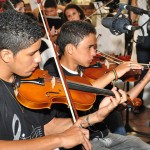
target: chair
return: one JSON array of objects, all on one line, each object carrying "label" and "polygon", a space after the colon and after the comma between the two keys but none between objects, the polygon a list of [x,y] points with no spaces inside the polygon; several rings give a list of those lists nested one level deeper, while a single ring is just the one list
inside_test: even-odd
[{"label": "chair", "polygon": [[56,56],[55,55],[53,48],[54,50],[52,43],[52,42],[45,38],[41,38],[42,42],[41,44],[40,51],[42,59],[42,60],[39,64],[39,68],[42,70],[44,70],[44,66],[49,59]]}]

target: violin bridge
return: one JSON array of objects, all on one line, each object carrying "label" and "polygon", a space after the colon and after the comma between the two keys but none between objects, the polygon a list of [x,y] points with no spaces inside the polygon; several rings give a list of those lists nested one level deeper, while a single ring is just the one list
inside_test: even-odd
[{"label": "violin bridge", "polygon": [[56,80],[54,76],[53,76],[51,81],[52,85],[52,89],[54,89],[56,82]]}]

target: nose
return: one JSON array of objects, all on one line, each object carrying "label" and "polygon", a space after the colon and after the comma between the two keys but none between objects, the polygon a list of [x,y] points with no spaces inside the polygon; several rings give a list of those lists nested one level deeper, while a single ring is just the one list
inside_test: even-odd
[{"label": "nose", "polygon": [[72,16],[70,17],[70,21],[72,21],[76,19],[74,18],[76,17]]},{"label": "nose", "polygon": [[41,56],[39,51],[38,50],[34,58],[34,61],[37,63],[41,62],[42,60]]},{"label": "nose", "polygon": [[93,48],[91,52],[92,57],[93,56],[97,56],[96,55],[97,50]]}]

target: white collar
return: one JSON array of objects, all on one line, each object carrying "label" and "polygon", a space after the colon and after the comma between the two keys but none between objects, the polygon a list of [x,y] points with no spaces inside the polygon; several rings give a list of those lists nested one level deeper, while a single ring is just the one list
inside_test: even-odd
[{"label": "white collar", "polygon": [[61,64],[62,67],[68,72],[72,74],[78,75],[78,72],[77,71],[73,71],[67,68]]}]

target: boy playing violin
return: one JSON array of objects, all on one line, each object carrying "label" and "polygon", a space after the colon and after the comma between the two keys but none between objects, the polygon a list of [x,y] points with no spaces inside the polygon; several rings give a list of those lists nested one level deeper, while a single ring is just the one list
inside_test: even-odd
[{"label": "boy playing violin", "polygon": [[[57,39],[56,44],[59,46],[60,62],[64,71],[65,75],[70,76],[83,76],[83,73],[81,69],[80,71],[80,66],[87,67],[89,66],[92,61],[93,58],[96,54],[96,32],[93,26],[90,24],[86,22],[82,21],[69,21],[71,22],[66,22],[62,27],[59,35]],[[110,111],[107,110],[114,105],[111,101],[105,102],[102,100],[97,111],[96,112],[100,113],[101,117],[102,118],[98,121],[104,126],[102,127],[101,128],[101,135],[97,138],[91,139],[92,146],[93,150],[104,149],[114,149],[129,150],[134,149],[132,150],[150,149],[150,145],[144,142],[139,138],[134,136],[124,136],[116,134],[113,134],[109,132],[103,123],[103,120],[108,116]],[[142,67],[136,63],[132,62],[132,66],[131,67],[131,62],[124,62],[116,68],[116,73],[118,77],[120,77],[132,68],[133,69],[142,69]],[[91,84],[95,87],[100,88],[104,87],[116,78],[113,72],[112,71],[100,78]],[[57,69],[55,68],[52,69],[53,64],[48,64],[45,68],[48,70],[51,75],[58,76]],[[92,117],[92,113],[88,115],[88,121],[90,125],[94,124]],[[120,90],[119,89],[119,93],[122,93],[124,91]],[[115,106],[117,107],[119,103],[116,103]],[[113,89],[113,92],[116,92],[116,89]],[[80,98],[84,98],[84,95],[83,97]]]},{"label": "boy playing violin", "polygon": [[[87,129],[85,129],[89,124],[93,124],[102,121],[117,105],[126,101],[126,93],[120,89],[118,93],[115,88],[113,90],[115,97],[106,97],[101,103],[98,110],[92,114],[80,117],[74,125],[73,124],[72,118],[56,118],[57,114],[57,110],[48,109],[36,110],[29,109],[21,105],[17,100],[14,93],[14,88],[15,80],[18,76],[22,77],[26,77],[30,76],[34,72],[38,65],[41,60],[39,50],[41,43],[42,31],[36,22],[29,17],[23,14],[17,12],[13,10],[3,12],[0,15],[0,66],[1,70],[0,75],[0,115],[1,122],[0,127],[0,146],[2,150],[26,150],[26,149],[30,150],[34,149],[39,150],[54,149],[60,147],[68,149],[77,145],[82,144],[86,150],[91,150],[91,144],[89,141],[89,133]],[[92,149],[97,150],[101,147],[101,143],[92,140]],[[142,141],[137,143],[143,144]],[[93,33],[91,37],[94,37]]]},{"label": "boy playing violin", "polygon": [[0,75],[0,120],[0,150],[32,150],[34,149],[39,150],[43,150],[54,149],[59,147],[70,148],[76,146],[74,145],[82,144],[86,150],[91,150],[91,145],[88,139],[89,135],[88,130],[79,127],[80,124],[87,124],[84,120],[81,119],[72,126],[72,119],[55,119],[55,112],[50,110],[35,110],[28,109],[19,104],[14,94],[14,85],[13,85],[16,75],[22,76],[23,77],[30,76],[36,68],[41,60],[39,49],[41,42],[42,33],[41,29],[36,22],[29,17],[17,12],[13,10],[9,10],[4,12],[0,14],[0,66],[1,70]]}]

